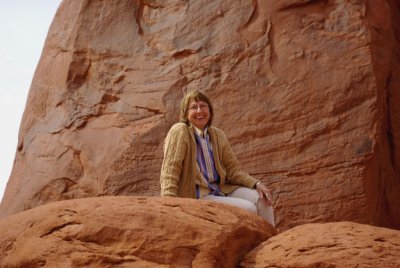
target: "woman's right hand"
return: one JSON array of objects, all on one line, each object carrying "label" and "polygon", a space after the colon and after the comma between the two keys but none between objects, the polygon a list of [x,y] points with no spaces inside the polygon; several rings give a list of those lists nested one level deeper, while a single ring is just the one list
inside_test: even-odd
[{"label": "woman's right hand", "polygon": [[260,197],[261,198],[265,199],[265,202],[266,200],[268,206],[272,206],[273,199],[271,190],[266,187],[262,182],[258,183],[257,182],[256,189]]}]

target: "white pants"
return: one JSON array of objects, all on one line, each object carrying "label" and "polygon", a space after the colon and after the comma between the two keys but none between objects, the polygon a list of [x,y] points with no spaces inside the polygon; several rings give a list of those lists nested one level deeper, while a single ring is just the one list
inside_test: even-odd
[{"label": "white pants", "polygon": [[226,196],[218,196],[208,195],[202,198],[205,200],[212,200],[218,202],[224,203],[239,207],[256,213],[263,218],[268,221],[271,225],[275,227],[275,224],[273,212],[273,208],[267,205],[265,198],[260,198],[258,193],[256,190],[245,187],[239,187],[233,192]]}]

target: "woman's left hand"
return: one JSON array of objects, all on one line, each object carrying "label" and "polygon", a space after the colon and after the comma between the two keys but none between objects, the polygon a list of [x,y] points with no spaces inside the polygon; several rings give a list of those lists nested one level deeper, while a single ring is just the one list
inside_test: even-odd
[{"label": "woman's left hand", "polygon": [[266,187],[262,182],[261,182],[257,184],[256,189],[260,197],[261,198],[265,199],[266,203],[267,201],[268,206],[272,206],[273,197],[272,196],[271,190]]}]

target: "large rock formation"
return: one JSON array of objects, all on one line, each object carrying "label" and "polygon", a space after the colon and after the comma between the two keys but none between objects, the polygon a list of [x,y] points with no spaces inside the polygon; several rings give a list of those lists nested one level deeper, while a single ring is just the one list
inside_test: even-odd
[{"label": "large rock formation", "polygon": [[294,267],[298,268],[323,267],[329,268],[338,267],[368,267],[373,268],[380,267],[384,268],[391,267],[400,267],[400,231],[347,222],[340,222],[338,223],[316,224],[308,224],[296,227],[272,238],[263,243],[246,255],[241,265],[245,268],[282,267]]},{"label": "large rock formation", "polygon": [[186,200],[177,198],[115,197],[100,197],[57,202],[11,216],[0,221],[0,267],[200,267],[235,267],[246,253],[263,241],[275,234],[275,230],[264,220],[253,213],[230,206],[206,201]]},{"label": "large rock formation", "polygon": [[300,267],[400,267],[400,231],[348,222],[300,225],[277,235],[275,230],[264,220],[253,213],[227,205],[212,202],[177,198],[136,197],[112,197],[108,196],[55,202],[12,215],[0,221],[0,267],[174,267],[215,268],[226,267]]},{"label": "large rock formation", "polygon": [[85,0],[79,1],[63,0],[52,24],[31,87],[20,131],[14,167],[0,207],[0,218],[52,201],[103,195],[159,195],[159,171],[162,159],[162,142],[170,126],[177,121],[179,100],[187,90],[203,89],[215,103],[216,116],[214,123],[225,131],[244,170],[273,187],[278,227],[285,229],[302,223],[347,220],[400,228],[400,178],[400,109],[396,103],[400,103],[399,33],[399,3],[393,0],[279,0],[225,0],[221,1],[203,0],[123,0],[107,1]]}]

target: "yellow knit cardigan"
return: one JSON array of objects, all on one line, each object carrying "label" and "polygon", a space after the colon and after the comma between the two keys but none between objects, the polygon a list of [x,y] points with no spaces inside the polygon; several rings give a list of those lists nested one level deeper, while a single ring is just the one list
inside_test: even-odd
[{"label": "yellow knit cardigan", "polygon": [[[173,125],[168,133],[164,143],[164,157],[161,169],[160,183],[161,185],[161,196],[172,196],[192,198],[196,198],[195,189],[196,182],[201,176],[196,165],[196,146],[193,126],[182,123],[178,123]],[[257,180],[246,173],[241,171],[239,164],[234,154],[226,136],[220,129],[211,126],[207,128],[211,139],[214,159],[217,171],[220,176],[220,187],[223,193],[228,194],[240,186],[253,188]]]}]

